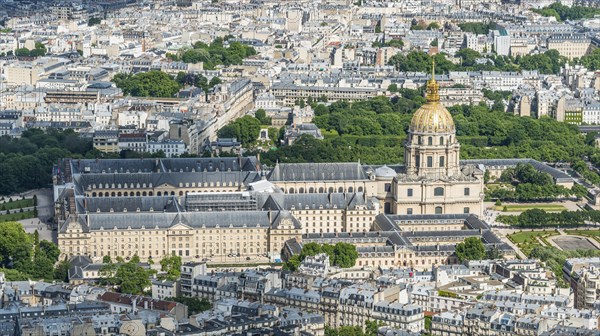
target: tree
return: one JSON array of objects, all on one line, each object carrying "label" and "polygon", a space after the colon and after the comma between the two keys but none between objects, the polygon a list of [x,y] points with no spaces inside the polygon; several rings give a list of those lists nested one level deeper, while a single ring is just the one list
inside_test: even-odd
[{"label": "tree", "polygon": [[463,242],[456,245],[455,252],[457,257],[461,262],[471,260],[483,260],[486,256],[486,252],[485,247],[483,243],[479,237],[468,237]]},{"label": "tree", "polygon": [[21,224],[17,222],[5,222],[0,224],[0,265],[5,268],[13,268],[25,273],[31,270],[31,262],[33,239],[30,235],[25,232]]},{"label": "tree", "polygon": [[334,264],[342,268],[347,268],[354,267],[356,260],[358,257],[358,253],[355,246],[351,244],[345,243],[340,242],[335,244],[335,247],[334,251],[335,255],[335,259]]},{"label": "tree", "polygon": [[167,301],[179,302],[187,306],[189,315],[194,315],[210,309],[212,308],[212,304],[205,298],[193,297],[185,297],[180,296],[174,297],[164,299]]},{"label": "tree", "polygon": [[38,199],[36,194],[34,194],[33,199],[33,205],[36,206],[38,205]]},{"label": "tree", "polygon": [[180,84],[168,74],[162,71],[152,70],[152,71],[140,73],[134,75],[121,73],[115,75],[112,80],[118,88],[122,89],[124,94],[133,96],[144,97],[173,97],[181,88]]},{"label": "tree", "polygon": [[90,18],[88,21],[88,26],[93,26],[101,23],[101,19],[97,18]]},{"label": "tree", "polygon": [[104,257],[103,255],[102,263],[109,264],[107,263],[112,263],[111,257],[109,255],[105,255]]},{"label": "tree", "polygon": [[246,147],[255,142],[259,136],[261,127],[261,122],[257,118],[247,115],[243,117],[235,120],[231,122],[227,125],[220,129],[217,133],[219,137],[224,138],[235,138],[242,143],[242,145]]},{"label": "tree", "polygon": [[131,262],[116,264],[105,264],[100,271],[101,276],[103,277],[102,282],[112,285],[117,285],[122,293],[133,294],[142,294],[146,288],[152,285],[149,278],[152,272],[147,270],[135,263],[130,261]]},{"label": "tree", "polygon": [[165,277],[167,280],[174,281],[178,279],[180,275],[180,271],[182,263],[181,257],[176,255],[171,255],[160,260],[161,270],[167,273]]},{"label": "tree", "polygon": [[436,22],[432,22],[427,26],[427,30],[438,30],[440,29],[440,25]]},{"label": "tree", "polygon": [[388,86],[387,90],[391,92],[398,92],[398,89],[397,84],[393,83]]},{"label": "tree", "polygon": [[54,271],[54,279],[65,282],[69,281],[68,275],[68,271],[70,267],[70,263],[66,260],[62,260],[56,267]]},{"label": "tree", "polygon": [[255,112],[255,118],[257,118],[260,122],[262,124],[266,125],[270,125],[271,123],[271,118],[270,118],[266,116],[266,112],[263,108],[259,109]]}]

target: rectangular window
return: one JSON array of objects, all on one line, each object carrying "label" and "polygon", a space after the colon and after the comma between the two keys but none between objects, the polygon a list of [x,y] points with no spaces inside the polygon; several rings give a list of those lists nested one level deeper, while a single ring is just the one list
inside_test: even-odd
[{"label": "rectangular window", "polygon": [[471,213],[470,212],[470,208],[469,207],[465,207],[463,210],[465,214]]},{"label": "rectangular window", "polygon": [[391,185],[390,183],[386,183],[384,187],[385,188],[385,192],[390,192],[391,190]]},{"label": "rectangular window", "polygon": [[416,167],[419,168],[420,166],[420,155],[416,155],[415,159]]},{"label": "rectangular window", "polygon": [[441,167],[441,168],[445,167],[445,157],[443,156],[441,156],[439,160],[439,167]]},{"label": "rectangular window", "polygon": [[428,168],[432,168],[433,166],[433,158],[432,156],[428,156],[427,159],[427,166]]},{"label": "rectangular window", "polygon": [[411,208],[407,208],[407,214],[409,215],[413,214],[413,209]]},{"label": "rectangular window", "polygon": [[469,196],[470,194],[470,188],[466,187],[468,188],[464,188],[464,196]]},{"label": "rectangular window", "polygon": [[413,195],[413,190],[414,189],[411,188],[407,189],[407,195],[408,197],[412,197]]}]

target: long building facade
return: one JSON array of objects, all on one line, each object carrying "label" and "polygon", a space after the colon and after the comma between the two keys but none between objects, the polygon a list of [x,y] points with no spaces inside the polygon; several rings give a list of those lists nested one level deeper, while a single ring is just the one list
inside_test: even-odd
[{"label": "long building facade", "polygon": [[54,169],[54,191],[59,247],[63,256],[85,255],[98,262],[104,256],[131,258],[136,254],[143,260],[159,260],[169,255],[180,255],[184,261],[232,262],[275,262],[298,252],[304,243],[313,241],[323,243],[349,242],[357,246],[359,254],[357,266],[389,267],[410,265],[416,268],[429,268],[433,265],[455,263],[454,246],[468,237],[479,235],[489,249],[498,249],[510,256],[513,252],[493,234],[488,225],[477,218],[483,213],[483,177],[487,162],[460,162],[460,145],[457,141],[452,116],[440,102],[438,84],[432,78],[427,87],[427,103],[415,112],[404,149],[406,164],[375,166],[358,162],[336,163],[279,163],[270,168],[264,167],[256,157],[105,160],[62,160]]}]

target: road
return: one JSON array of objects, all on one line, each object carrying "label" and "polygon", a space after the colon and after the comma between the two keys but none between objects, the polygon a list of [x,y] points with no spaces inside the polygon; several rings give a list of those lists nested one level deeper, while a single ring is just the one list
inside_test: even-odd
[{"label": "road", "polygon": [[32,233],[37,229],[41,240],[48,240],[57,243],[57,231],[53,231],[48,223],[49,219],[54,216],[54,209],[53,194],[51,189],[40,189],[38,190],[34,190],[23,193],[26,197],[30,196],[37,195],[38,205],[37,204],[38,214],[38,218],[27,219],[19,221],[23,226],[26,232]]}]

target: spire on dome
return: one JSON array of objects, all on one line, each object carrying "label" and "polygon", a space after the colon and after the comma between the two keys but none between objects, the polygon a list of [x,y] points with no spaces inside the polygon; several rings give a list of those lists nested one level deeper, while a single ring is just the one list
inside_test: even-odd
[{"label": "spire on dome", "polygon": [[435,59],[432,59],[432,65],[431,78],[428,82],[427,85],[426,94],[426,98],[428,102],[438,102],[440,101],[439,92],[439,86],[436,81],[435,78]]}]

